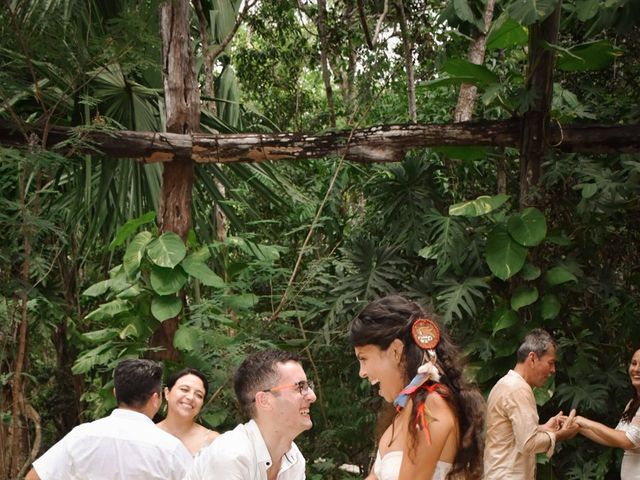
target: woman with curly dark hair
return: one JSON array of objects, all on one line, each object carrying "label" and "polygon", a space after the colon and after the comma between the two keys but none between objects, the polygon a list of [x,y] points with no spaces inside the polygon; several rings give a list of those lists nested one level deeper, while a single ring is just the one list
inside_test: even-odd
[{"label": "woman with curly dark hair", "polygon": [[360,376],[380,386],[380,394],[387,402],[395,404],[396,413],[379,440],[377,456],[373,469],[367,480],[440,480],[458,478],[477,479],[482,477],[482,434],[484,418],[484,401],[478,389],[464,379],[458,350],[431,315],[427,315],[418,304],[399,295],[391,295],[372,302],[351,322],[350,337],[360,364]]}]

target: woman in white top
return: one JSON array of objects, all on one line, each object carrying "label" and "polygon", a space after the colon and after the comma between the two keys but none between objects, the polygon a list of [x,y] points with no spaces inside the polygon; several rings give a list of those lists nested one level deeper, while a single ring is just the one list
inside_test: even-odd
[{"label": "woman in white top", "polygon": [[180,439],[189,451],[194,456],[204,447],[210,444],[220,434],[197,423],[196,418],[202,409],[208,390],[208,381],[202,372],[193,368],[185,368],[169,376],[164,392],[167,403],[167,417],[157,424],[158,427]]},{"label": "woman in white top", "polygon": [[627,405],[618,424],[615,429],[581,416],[575,417],[575,422],[580,426],[579,433],[599,444],[616,448],[621,448],[625,450],[621,468],[621,480],[640,480],[640,356],[640,349],[637,349],[632,358],[628,370],[632,388],[632,399]]},{"label": "woman in white top", "polygon": [[394,403],[397,412],[379,439],[377,457],[372,471],[366,480],[437,480],[457,478],[477,479],[482,477],[482,436],[484,412],[484,401],[478,389],[469,385],[463,377],[457,349],[439,329],[432,316],[427,316],[419,305],[397,294],[371,302],[351,323],[350,336],[360,367],[359,375],[380,386],[379,394],[389,403]]}]

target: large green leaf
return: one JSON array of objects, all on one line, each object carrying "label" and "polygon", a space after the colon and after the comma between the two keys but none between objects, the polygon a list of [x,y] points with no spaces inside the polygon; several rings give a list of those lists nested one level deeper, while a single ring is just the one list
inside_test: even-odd
[{"label": "large green leaf", "polygon": [[176,234],[172,232],[166,232],[158,238],[153,240],[147,246],[147,255],[152,262],[159,267],[172,268],[179,264],[186,255],[186,248],[181,238]]},{"label": "large green leaf", "polygon": [[150,281],[153,290],[159,295],[171,295],[180,291],[187,281],[188,277],[184,272],[180,266],[173,269],[158,267],[154,265],[151,270]]},{"label": "large green leaf", "polygon": [[197,258],[190,255],[183,260],[180,264],[187,274],[198,279],[205,285],[217,288],[224,288],[225,284],[224,280],[214,273],[205,263],[198,260]]},{"label": "large green leaf", "polygon": [[557,68],[564,71],[587,71],[600,70],[606,68],[618,57],[622,55],[622,50],[614,46],[607,40],[599,40],[578,45],[566,50],[560,50],[558,55],[557,64]]},{"label": "large green leaf", "polygon": [[528,250],[512,238],[503,224],[497,224],[489,234],[486,243],[485,258],[490,269],[495,276],[505,281],[520,271],[524,264]]},{"label": "large green leaf", "polygon": [[500,194],[493,196],[481,196],[473,200],[459,203],[449,207],[449,215],[456,216],[474,217],[484,215],[495,210],[504,204],[510,197],[510,195]]},{"label": "large green leaf", "polygon": [[181,351],[188,352],[198,351],[202,349],[202,332],[198,329],[193,327],[182,325],[177,330],[173,340],[174,346]]},{"label": "large green leaf", "polygon": [[545,277],[545,281],[551,286],[560,284],[572,281],[577,282],[576,276],[564,267],[560,266],[552,268],[546,272]]},{"label": "large green leaf", "polygon": [[576,0],[576,6],[575,10],[577,17],[581,22],[585,22],[593,18],[598,14],[600,5],[600,0]]},{"label": "large green leaf", "polygon": [[90,371],[95,365],[103,365],[114,359],[117,353],[113,343],[110,340],[92,349],[84,352],[77,358],[72,368],[72,373],[76,375],[84,374]]},{"label": "large green leaf", "polygon": [[100,296],[107,292],[109,288],[109,285],[111,280],[107,279],[96,283],[92,285],[82,292],[81,296],[95,297]]},{"label": "large green leaf", "polygon": [[503,307],[491,313],[490,320],[492,327],[492,335],[494,335],[498,332],[502,330],[506,329],[514,325],[518,322],[518,316],[514,310],[507,308]]},{"label": "large green leaf", "polygon": [[527,28],[509,17],[505,12],[493,23],[487,39],[487,43],[486,47],[488,50],[495,49],[504,49],[517,46],[523,46],[528,44],[528,32]]},{"label": "large green leaf", "polygon": [[115,237],[110,244],[108,248],[112,249],[123,244],[126,239],[141,226],[152,222],[156,219],[156,214],[154,211],[150,211],[139,217],[128,221],[118,229]]},{"label": "large green leaf", "polygon": [[526,263],[523,268],[521,274],[523,279],[529,281],[537,279],[541,274],[541,270],[540,268],[529,263]]},{"label": "large green leaf", "polygon": [[182,309],[182,300],[174,295],[160,296],[154,295],[151,304],[151,312],[154,317],[161,322],[177,316]]},{"label": "large green leaf", "polygon": [[546,220],[543,214],[536,207],[529,207],[518,213],[511,215],[507,223],[508,232],[519,244],[526,246],[535,246],[541,243],[546,236],[547,231]]},{"label": "large green leaf", "polygon": [[470,78],[475,80],[469,83],[480,84],[487,84],[496,83],[499,81],[499,77],[485,66],[472,63],[465,59],[450,59],[443,65],[443,70],[451,76],[456,77],[456,76]]},{"label": "large green leaf", "polygon": [[463,319],[465,314],[472,319],[476,314],[477,309],[475,299],[483,299],[484,295],[481,289],[486,289],[489,287],[483,278],[469,277],[460,282],[450,281],[442,282],[438,282],[438,285],[442,285],[446,287],[439,291],[436,298],[445,323],[449,323],[453,320],[454,316],[458,319]]},{"label": "large green leaf", "polygon": [[484,27],[484,22],[482,18],[474,14],[473,10],[469,4],[468,0],[453,0],[453,4],[454,10],[456,15],[459,19],[472,24],[476,26],[481,31]]},{"label": "large green leaf", "polygon": [[557,296],[553,294],[548,294],[543,296],[541,303],[541,315],[544,320],[550,320],[556,318],[559,313],[561,309],[561,304]]},{"label": "large green leaf", "polygon": [[510,303],[513,310],[517,311],[524,307],[532,304],[538,299],[539,295],[538,291],[536,287],[521,287],[516,289],[511,297]]},{"label": "large green leaf", "polygon": [[244,293],[246,294],[230,295],[226,295],[222,297],[222,300],[225,305],[226,306],[236,312],[240,312],[248,310],[254,307],[258,302],[258,297],[251,293]]},{"label": "large green leaf", "polygon": [[513,0],[508,4],[507,11],[511,18],[525,25],[530,25],[543,20],[549,16],[555,9],[558,4],[558,0]]},{"label": "large green leaf", "polygon": [[121,313],[128,311],[132,308],[132,305],[128,300],[116,299],[113,301],[103,304],[85,316],[85,320],[90,320],[95,321],[109,319]]},{"label": "large green leaf", "polygon": [[134,277],[139,268],[147,246],[153,239],[153,236],[150,232],[144,231],[137,234],[129,244],[123,258],[123,267],[128,277]]}]

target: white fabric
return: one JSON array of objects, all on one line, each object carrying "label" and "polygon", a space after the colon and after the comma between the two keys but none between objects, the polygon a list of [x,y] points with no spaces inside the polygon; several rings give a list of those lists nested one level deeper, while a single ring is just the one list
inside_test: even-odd
[{"label": "white fabric", "polygon": [[[251,420],[247,423],[239,425],[234,429],[223,434],[208,446],[201,450],[195,459],[193,467],[184,480],[206,480],[213,479],[236,480],[267,480],[267,469],[272,465],[272,460],[260,431],[255,421]],[[292,442],[291,447],[283,457],[277,479],[282,480],[305,480],[305,460],[297,446]]]},{"label": "white fabric", "polygon": [[553,454],[555,446],[555,434],[544,430],[539,421],[533,389],[516,370],[511,370],[493,386],[487,400],[484,460],[484,480],[534,480],[536,476],[536,453],[546,453],[549,458]]},{"label": "white fabric", "polygon": [[629,450],[625,450],[621,467],[621,480],[640,480],[640,408],[638,410],[630,423],[626,422],[620,421],[616,428],[616,430],[624,431],[626,435],[636,448]]},{"label": "white fabric", "polygon": [[[388,451],[382,458],[379,452],[377,453],[375,462],[373,467],[373,471],[378,480],[398,480],[403,457],[403,451]],[[444,480],[449,472],[452,468],[452,464],[442,461],[438,461],[431,480]]]},{"label": "white fabric", "polygon": [[116,409],[107,417],[77,426],[36,461],[32,464],[39,477],[43,480],[174,480],[182,479],[192,464],[193,460],[189,452],[177,438],[160,429],[144,414],[124,409]]}]

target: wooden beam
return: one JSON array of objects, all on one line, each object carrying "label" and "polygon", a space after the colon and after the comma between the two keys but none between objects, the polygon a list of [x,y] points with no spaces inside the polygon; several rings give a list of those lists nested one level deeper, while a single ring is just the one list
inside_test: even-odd
[{"label": "wooden beam", "polygon": [[[47,148],[55,148],[74,137],[79,141],[67,144],[67,150],[72,147],[78,151],[99,153],[116,158],[138,158],[148,163],[169,162],[178,157],[190,157],[197,162],[210,163],[259,162],[269,160],[299,160],[341,155],[354,162],[367,163],[401,161],[407,151],[413,148],[425,148],[445,146],[471,146],[518,147],[520,139],[520,119],[502,121],[448,124],[387,125],[349,131],[340,131],[317,134],[287,133],[261,134],[251,133],[229,134],[183,134],[129,131],[103,131],[57,127],[52,128],[47,135]],[[548,147],[568,152],[610,154],[640,152],[640,124],[626,125],[571,124],[563,125],[552,123],[548,126],[546,137]],[[12,129],[9,124],[0,122],[0,145],[26,145],[25,136]],[[43,130],[29,127],[26,131],[27,135],[34,133],[42,138]]]}]

